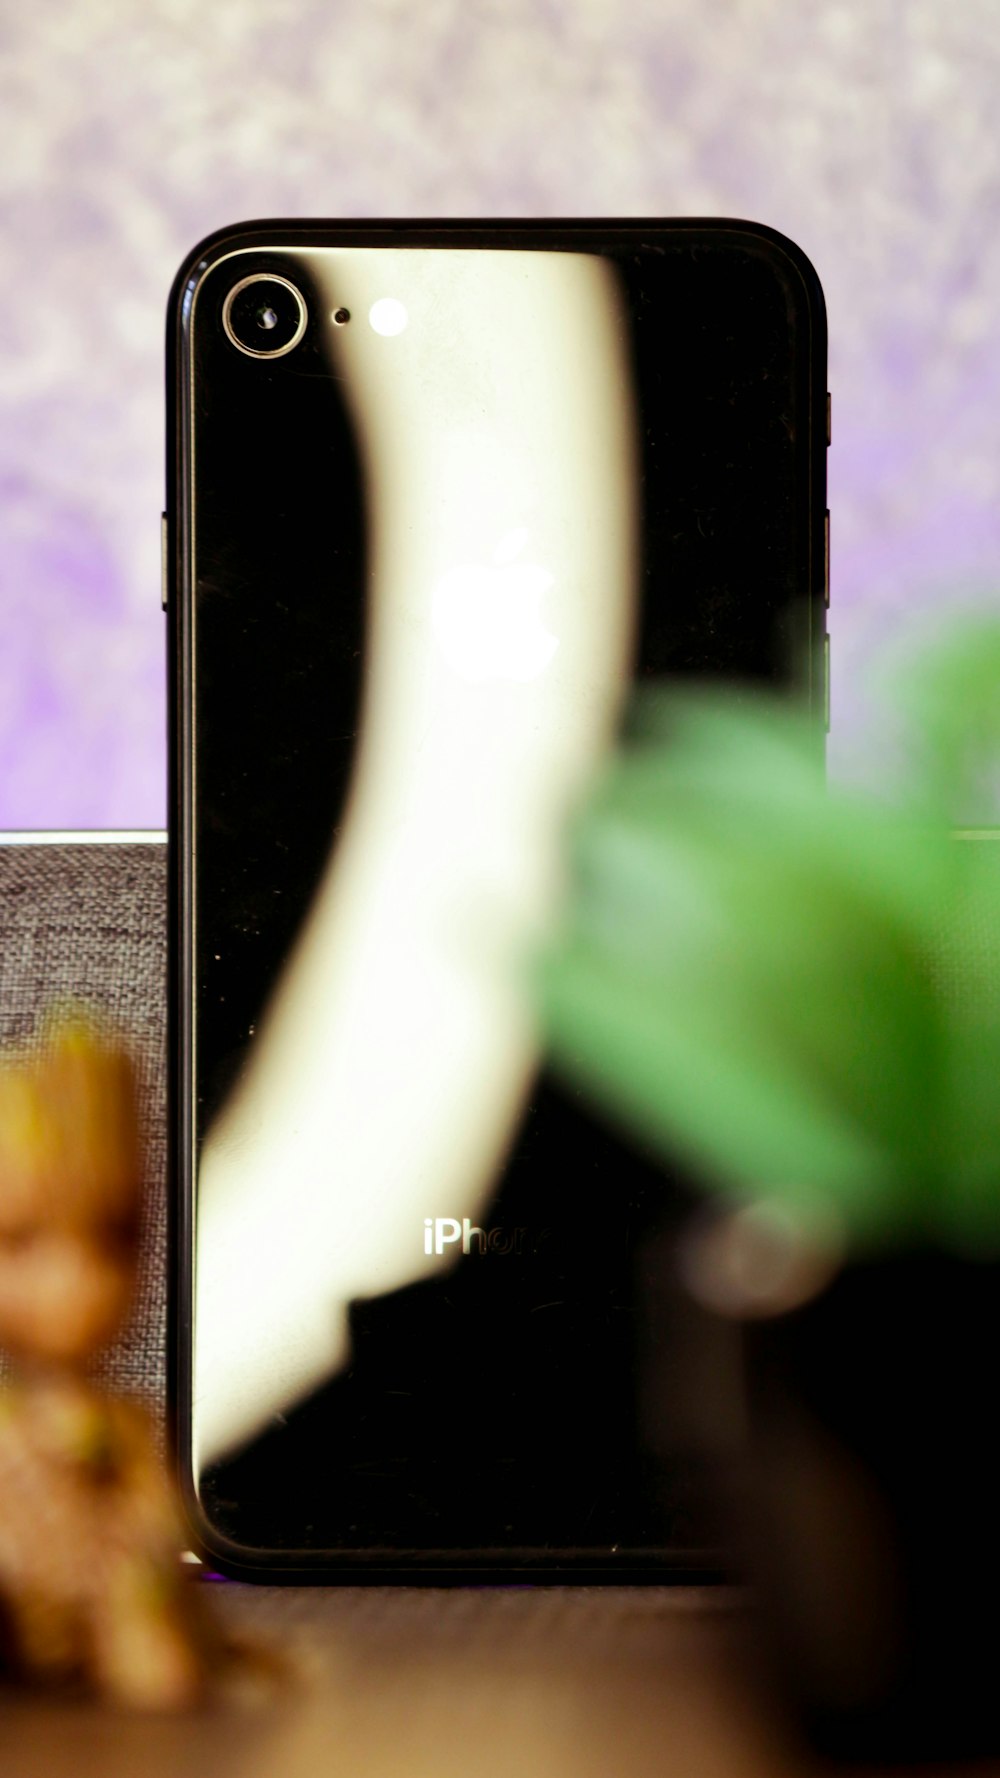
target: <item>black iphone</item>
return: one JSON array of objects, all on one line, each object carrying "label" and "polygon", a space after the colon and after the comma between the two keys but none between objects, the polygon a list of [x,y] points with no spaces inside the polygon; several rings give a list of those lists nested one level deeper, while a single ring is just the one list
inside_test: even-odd
[{"label": "black iphone", "polygon": [[785,684],[822,716],[824,702],[826,339],[822,290],[804,254],[774,231],[743,221],[252,223],[216,234],[194,250],[175,281],[168,323],[169,483],[165,559],[171,657],[172,1139],[176,1234],[172,1347],[175,1443],[194,1539],[216,1569],[257,1578],[662,1578],[711,1565],[701,1466],[672,1419],[665,1335],[648,1315],[650,1258],[680,1186],[615,1137],[547,1074],[532,1010],[529,959],[558,903],[564,818],[625,720],[635,681],[686,677]]}]

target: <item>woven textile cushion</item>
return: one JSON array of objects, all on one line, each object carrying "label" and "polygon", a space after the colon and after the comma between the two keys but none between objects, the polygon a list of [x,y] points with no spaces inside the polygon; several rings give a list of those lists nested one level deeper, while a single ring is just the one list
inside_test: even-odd
[{"label": "woven textile cushion", "polygon": [[[96,1373],[119,1389],[144,1398],[162,1429],[165,1403],[166,1301],[166,848],[161,837],[115,843],[99,838],[10,843],[0,834],[0,1041],[4,1046],[37,1044],[40,1020],[54,1000],[81,999],[106,1012],[129,1043],[137,1067],[146,1170],[145,1210],[134,1311],[126,1334],[95,1364]],[[6,1362],[0,1354],[0,1377]]]}]

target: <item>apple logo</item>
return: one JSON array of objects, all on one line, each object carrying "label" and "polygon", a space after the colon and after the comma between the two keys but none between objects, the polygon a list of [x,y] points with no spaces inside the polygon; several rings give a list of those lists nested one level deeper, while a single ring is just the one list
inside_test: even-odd
[{"label": "apple logo", "polygon": [[546,627],[540,612],[541,597],[553,583],[553,576],[540,565],[518,559],[529,536],[524,527],[504,533],[489,562],[457,564],[444,575],[433,590],[432,627],[441,652],[458,675],[475,684],[493,680],[532,681],[547,669],[560,643]]}]

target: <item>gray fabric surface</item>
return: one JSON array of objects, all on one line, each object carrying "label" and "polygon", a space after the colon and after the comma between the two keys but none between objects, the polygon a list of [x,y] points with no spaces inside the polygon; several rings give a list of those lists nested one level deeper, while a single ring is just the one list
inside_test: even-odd
[{"label": "gray fabric surface", "polygon": [[166,1074],[166,846],[161,843],[7,844],[0,835],[0,1044],[33,1045],[40,1021],[51,1002],[69,998],[84,1000],[111,1018],[130,1044],[138,1074],[140,1119],[145,1151],[145,1211],[135,1305],[127,1333],[97,1362],[96,1371],[116,1387],[143,1398],[162,1425],[165,1386],[166,1274],[165,1104]]}]

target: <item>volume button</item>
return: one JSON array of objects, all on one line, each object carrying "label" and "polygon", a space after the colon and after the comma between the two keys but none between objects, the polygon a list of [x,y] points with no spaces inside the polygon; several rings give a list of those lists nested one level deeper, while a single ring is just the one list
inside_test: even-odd
[{"label": "volume button", "polygon": [[167,515],[164,511],[161,515],[161,606],[165,612],[168,607],[169,571],[169,527]]},{"label": "volume button", "polygon": [[825,604],[828,610],[830,603],[830,512],[827,508],[824,519],[824,590]]}]

